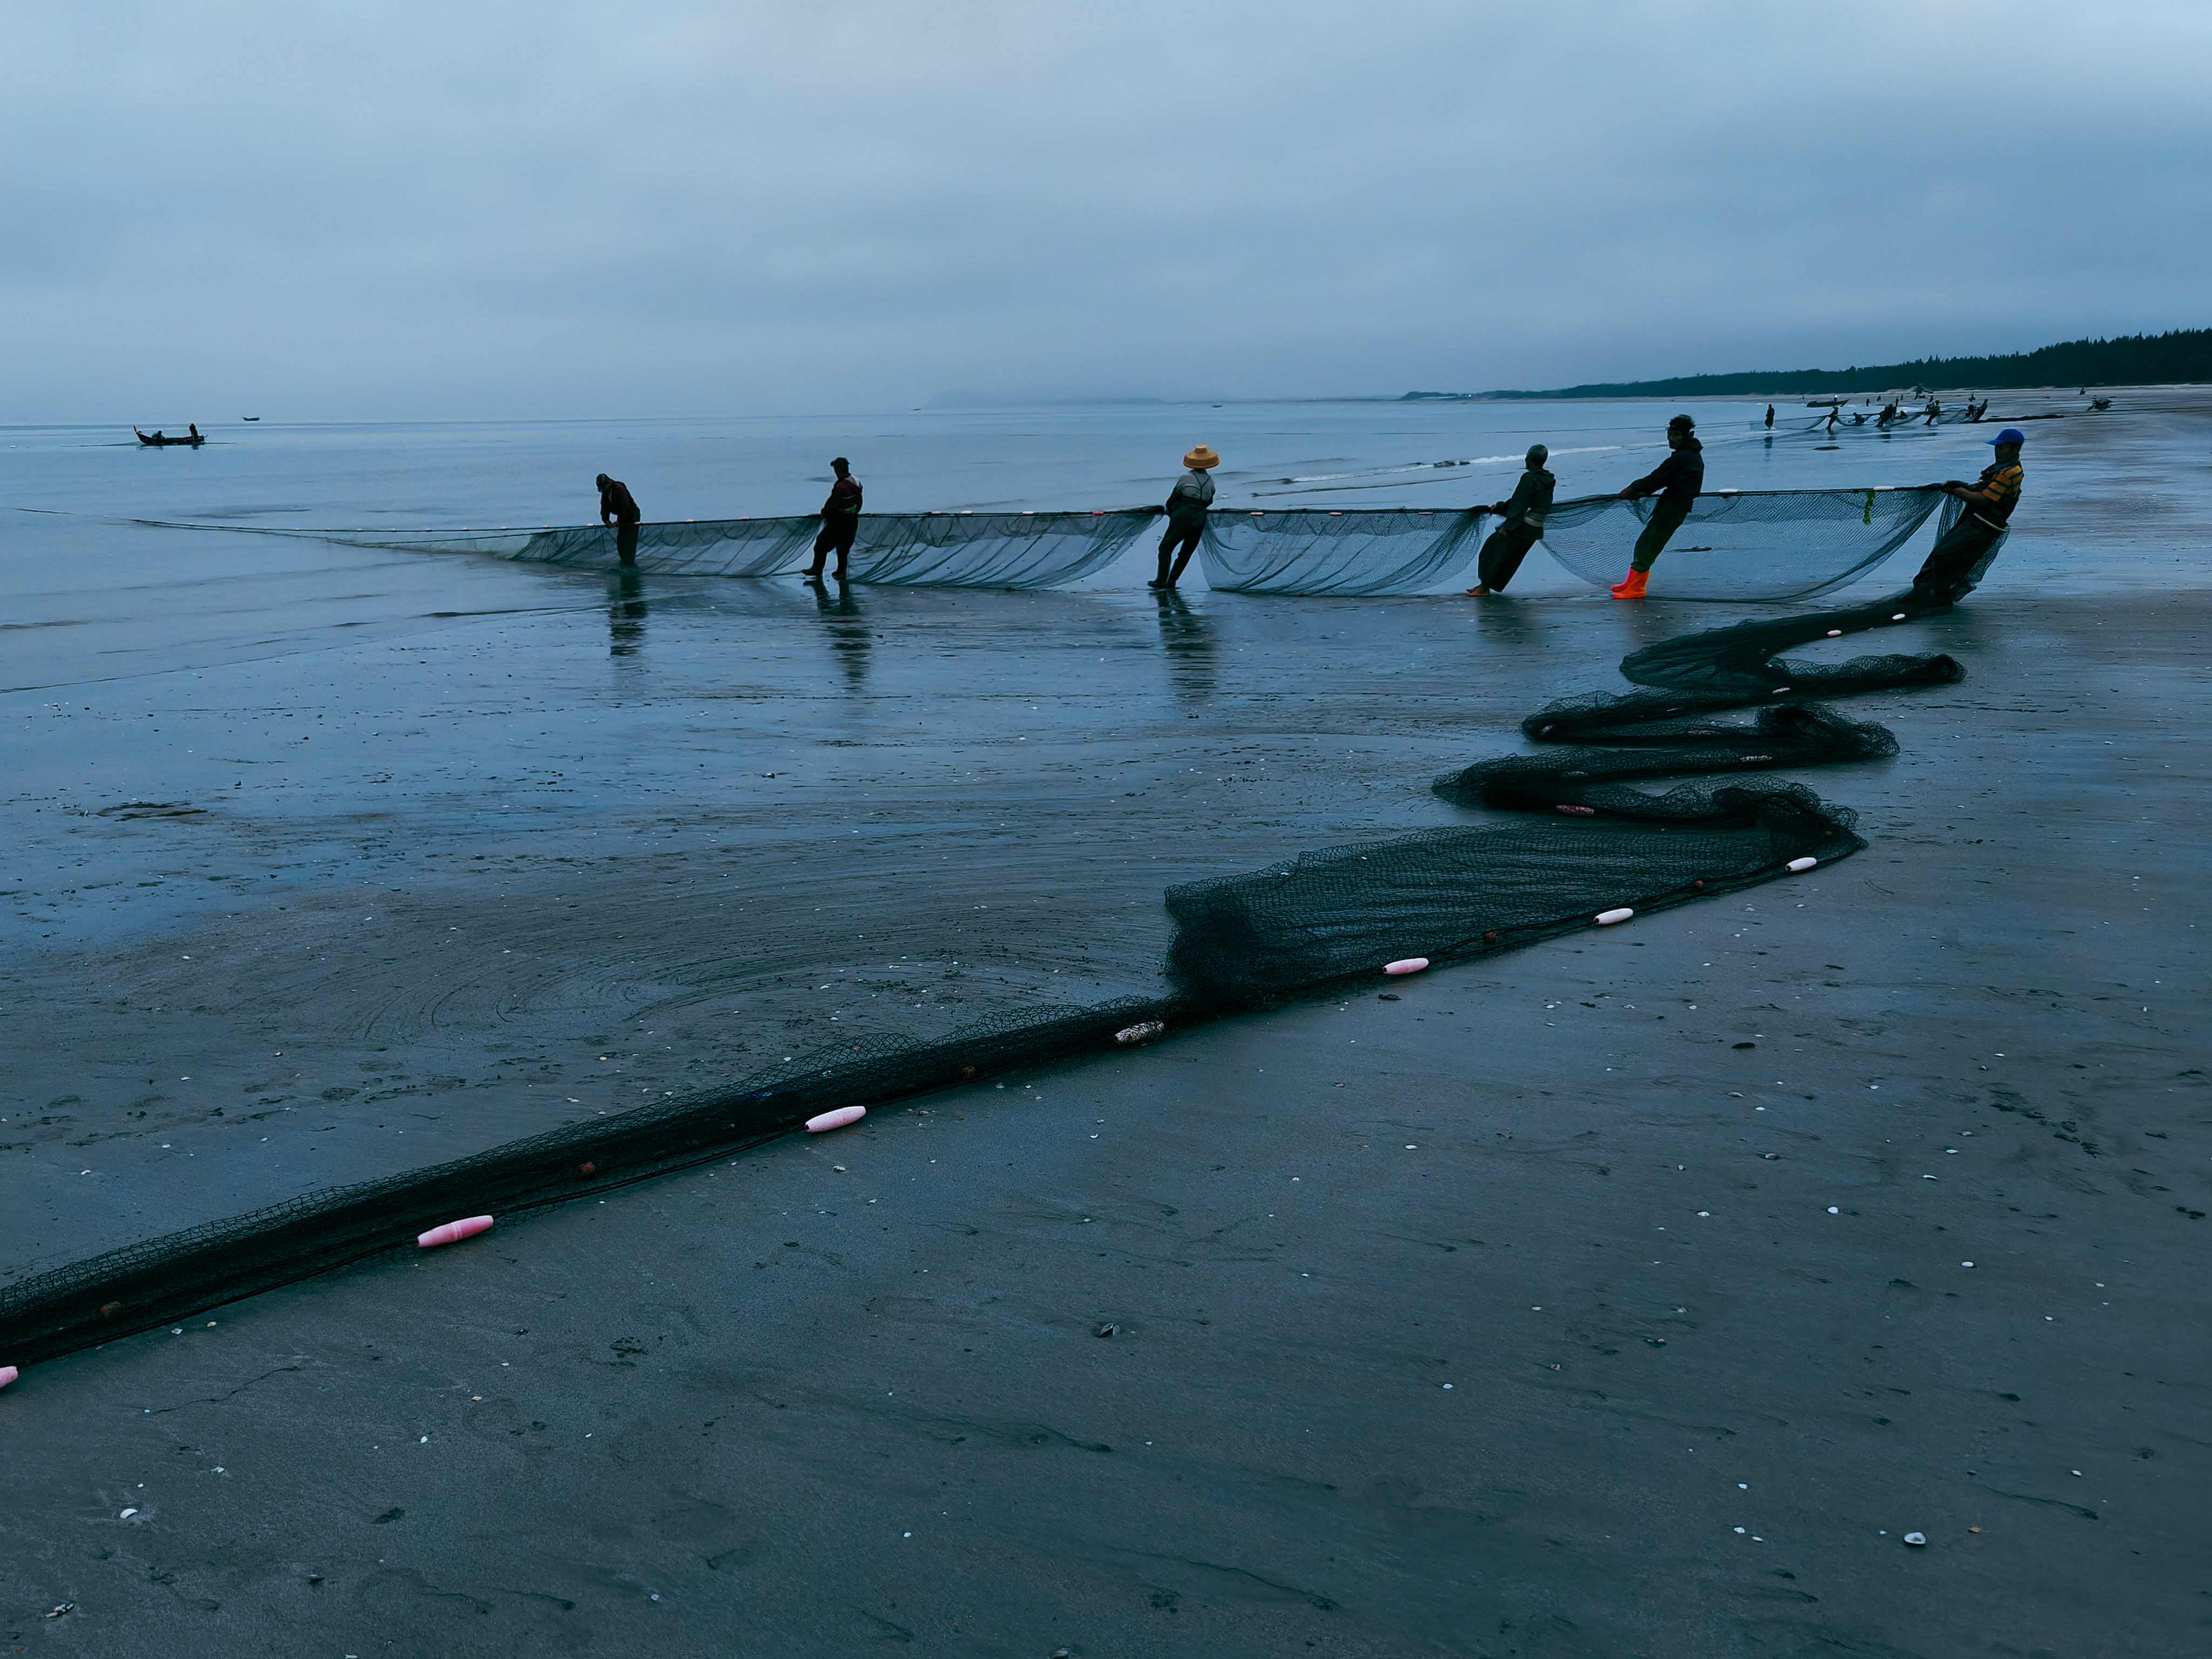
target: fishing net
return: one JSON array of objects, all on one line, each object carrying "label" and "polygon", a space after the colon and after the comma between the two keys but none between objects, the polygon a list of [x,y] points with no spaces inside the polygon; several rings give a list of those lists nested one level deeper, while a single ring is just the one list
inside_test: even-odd
[{"label": "fishing net", "polygon": [[[1652,569],[1649,588],[1653,598],[1771,601],[1802,599],[1837,588],[1864,574],[1902,547],[1947,498],[1933,489],[1877,487],[1839,490],[1722,491],[1701,495]],[[1652,514],[1655,497],[1628,501],[1607,496],[1556,504],[1547,518],[1543,545],[1563,567],[1587,581],[1608,586],[1624,576],[1636,538]]]},{"label": "fishing net", "polygon": [[878,584],[1037,588],[1065,586],[1103,569],[1117,559],[1158,514],[1154,508],[1107,512],[1036,512],[995,514],[935,514],[864,516],[852,556],[852,575],[859,581]]},{"label": "fishing net", "polygon": [[[1876,487],[1836,490],[1721,491],[1702,495],[1651,574],[1652,598],[1768,602],[1811,598],[1859,578],[1905,545],[1945,498],[1929,488]],[[1212,588],[1244,593],[1322,596],[1413,594],[1455,582],[1474,560],[1496,518],[1480,507],[1465,509],[1215,510],[1200,545],[1203,568]],[[848,572],[860,583],[1029,589],[1066,586],[1110,567],[1159,515],[1159,509],[862,514]],[[645,524],[638,527],[635,565],[650,574],[747,577],[783,574],[808,566],[821,521],[812,515]],[[167,526],[307,537],[356,545],[428,552],[466,552],[526,562],[611,570],[621,568],[615,530],[597,526],[448,530],[325,530],[197,524]],[[1603,495],[1556,503],[1548,514],[1542,544],[1573,574],[1601,586],[1619,580],[1654,503]]]},{"label": "fishing net", "polygon": [[[1650,592],[1656,598],[1776,601],[1808,598],[1849,583],[1881,563],[1909,541],[1945,497],[1928,488],[1844,489],[1703,494],[1653,570]],[[1244,592],[1312,595],[1382,595],[1419,592],[1456,578],[1474,559],[1493,516],[1480,508],[1456,513],[1379,509],[1215,512],[1201,549],[1207,581],[1216,588]],[[1556,503],[1547,514],[1542,544],[1571,574],[1607,587],[1625,574],[1636,538],[1650,517],[1655,500],[1606,496]]]},{"label": "fishing net", "polygon": [[[1150,507],[1113,511],[863,514],[848,567],[853,580],[874,584],[1025,588],[1063,586],[1104,568],[1120,556],[1158,512]],[[785,574],[807,568],[822,525],[817,515],[642,524],[636,533],[635,568],[652,574],[756,577]],[[223,529],[308,537],[345,544],[436,553],[470,553],[525,562],[610,570],[622,568],[616,530],[600,526],[442,530],[342,529],[311,530],[225,526]]]},{"label": "fishing net", "polygon": [[1458,576],[1478,553],[1485,514],[1480,511],[1346,510],[1291,509],[1266,512],[1217,511],[1210,517],[1200,551],[1206,581],[1216,589],[1251,593],[1316,595],[1374,595],[1416,593]]},{"label": "fishing net", "polygon": [[[429,1228],[471,1214],[511,1216],[726,1155],[839,1106],[878,1104],[1113,1046],[1227,1011],[1370,982],[1395,959],[1472,957],[1770,880],[1859,849],[1852,817],[1798,785],[1766,778],[1648,794],[1629,782],[1650,777],[1866,762],[1895,753],[1895,741],[1881,726],[1850,721],[1806,698],[1948,683],[1963,672],[1950,657],[1873,656],[1826,667],[1779,657],[1793,645],[1905,621],[1940,602],[1909,592],[1853,609],[1751,623],[1667,641],[1631,654],[1621,671],[1639,690],[1558,702],[1528,718],[1523,731],[1551,750],[1479,763],[1435,781],[1447,800],[1520,810],[1524,817],[1313,851],[1247,873],[1182,884],[1164,896],[1172,929],[1161,994],[1071,1007],[1015,1009],[937,1039],[864,1038],[799,1057],[739,1083],[555,1129],[442,1164],[316,1194],[94,1256],[0,1286],[0,1364],[21,1365],[86,1347],[399,1247]],[[1715,717],[1749,708],[1748,722]]]}]

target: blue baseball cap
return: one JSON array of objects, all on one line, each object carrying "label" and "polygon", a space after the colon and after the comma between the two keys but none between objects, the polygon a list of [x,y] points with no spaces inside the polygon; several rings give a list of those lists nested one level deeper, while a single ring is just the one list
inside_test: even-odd
[{"label": "blue baseball cap", "polygon": [[1992,446],[2013,445],[2022,446],[2025,442],[2025,434],[2019,428],[2008,427],[1993,438],[1984,441]]}]

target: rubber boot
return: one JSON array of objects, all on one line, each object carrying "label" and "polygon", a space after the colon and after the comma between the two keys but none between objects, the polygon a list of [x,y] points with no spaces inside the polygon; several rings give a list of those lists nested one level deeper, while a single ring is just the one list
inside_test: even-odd
[{"label": "rubber boot", "polygon": [[1623,582],[1611,589],[1613,596],[1618,599],[1639,599],[1646,596],[1648,573],[1632,569]]}]

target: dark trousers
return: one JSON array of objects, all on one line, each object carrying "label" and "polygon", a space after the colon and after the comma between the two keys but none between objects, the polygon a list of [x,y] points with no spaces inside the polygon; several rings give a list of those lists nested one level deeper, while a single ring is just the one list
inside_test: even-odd
[{"label": "dark trousers", "polygon": [[1492,532],[1483,543],[1478,560],[1479,585],[1495,592],[1502,592],[1515,575],[1526,556],[1540,538],[1540,532],[1522,524],[1509,524]]},{"label": "dark trousers", "polygon": [[1650,517],[1636,543],[1632,559],[1632,570],[1648,573],[1675,531],[1689,515],[1692,501],[1670,502],[1663,499],[1654,508]]},{"label": "dark trousers", "polygon": [[826,520],[813,545],[812,574],[822,572],[827,555],[834,550],[837,556],[836,572],[841,577],[846,574],[848,556],[857,534],[857,518],[840,520]]},{"label": "dark trousers", "polygon": [[1938,540],[1911,583],[1916,594],[1938,604],[1954,604],[1972,592],[1993,556],[2005,532],[1991,526],[1969,513]]},{"label": "dark trousers", "polygon": [[616,527],[616,539],[619,562],[622,566],[631,567],[635,565],[639,532],[639,524],[634,521],[618,523]]},{"label": "dark trousers", "polygon": [[1205,530],[1205,521],[1201,520],[1180,525],[1171,520],[1159,544],[1158,575],[1154,585],[1166,586],[1178,580],[1200,542]]}]

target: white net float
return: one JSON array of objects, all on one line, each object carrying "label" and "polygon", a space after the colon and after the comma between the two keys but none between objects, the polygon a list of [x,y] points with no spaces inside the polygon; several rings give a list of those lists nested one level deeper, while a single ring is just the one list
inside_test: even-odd
[{"label": "white net float", "polygon": [[428,1249],[447,1245],[474,1237],[492,1228],[495,1218],[490,1215],[478,1215],[453,1221],[420,1233],[416,1241],[418,1248]]}]

